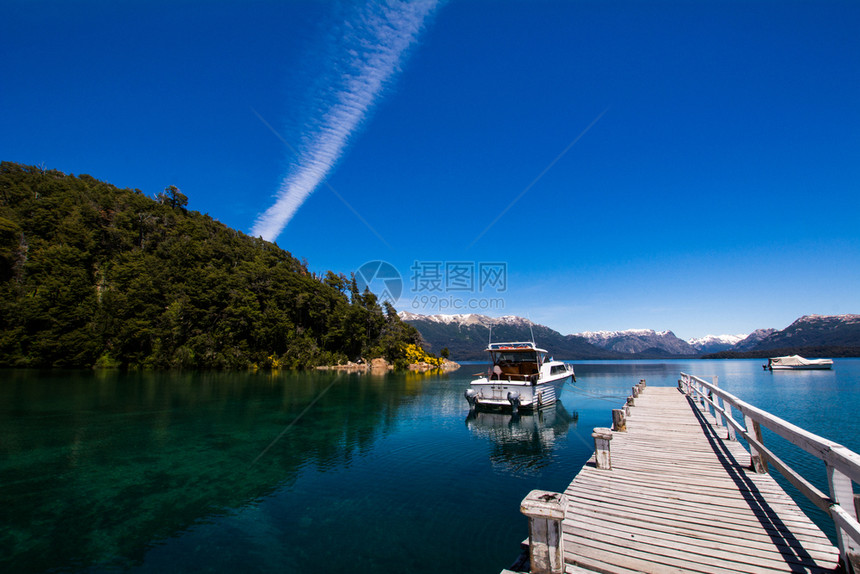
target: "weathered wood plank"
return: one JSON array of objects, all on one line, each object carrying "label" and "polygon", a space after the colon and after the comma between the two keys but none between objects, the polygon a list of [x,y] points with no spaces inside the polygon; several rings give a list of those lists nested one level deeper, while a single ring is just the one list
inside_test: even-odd
[{"label": "weathered wood plank", "polygon": [[669,540],[658,536],[641,533],[633,536],[630,532],[618,533],[596,526],[586,532],[565,533],[572,540],[576,539],[582,544],[612,546],[623,549],[627,555],[633,550],[661,557],[670,565],[698,564],[707,568],[718,567],[720,571],[741,571],[752,572],[748,565],[752,563],[758,572],[783,571],[793,571],[795,566],[808,568],[826,570],[827,560],[834,560],[835,554],[818,556],[823,560],[824,565],[808,553],[793,553],[789,549],[782,553],[770,548],[741,548],[734,544],[714,545],[707,547],[688,543],[682,536]]},{"label": "weathered wood plank", "polygon": [[[608,511],[612,510],[620,512],[626,509],[639,510],[643,518],[654,515],[661,517],[670,516],[678,520],[687,519],[694,523],[702,520],[703,504],[673,504],[673,501],[665,499],[661,500],[649,497],[626,498],[622,495],[605,491],[596,491],[583,488],[575,500],[583,505],[587,504],[596,509],[606,507]],[[724,526],[735,524],[758,524],[767,525],[774,522],[773,514],[761,509],[748,507],[746,512],[740,506],[719,508],[711,506],[708,515],[709,519],[716,520]],[[799,512],[790,514],[784,511],[779,514],[779,522],[803,531],[808,527],[811,532],[818,532],[817,527],[809,527],[810,522],[806,516]],[[569,505],[569,509],[576,508]]]},{"label": "weathered wood plank", "polygon": [[701,410],[676,389],[648,387],[646,392],[640,392],[625,421],[626,432],[612,433],[612,470],[599,470],[587,464],[565,491],[568,502],[562,528],[569,574],[583,571],[628,574],[632,572],[648,572],[658,574],[736,572],[763,574],[771,572],[830,572],[837,566],[838,550],[768,474],[756,474],[750,467],[750,455],[738,441],[729,441],[726,426],[717,426],[715,416]]},{"label": "weathered wood plank", "polygon": [[[778,524],[765,522],[757,523],[753,521],[739,522],[727,522],[718,518],[708,525],[700,512],[697,516],[682,516],[659,512],[647,512],[633,508],[621,508],[616,505],[594,505],[589,507],[581,506],[572,506],[568,509],[579,516],[565,523],[574,528],[581,521],[587,521],[589,516],[604,519],[608,522],[615,522],[623,529],[625,524],[634,522],[642,526],[658,530],[668,527],[680,527],[700,537],[706,537],[718,534],[728,534],[737,538],[742,537],[773,542],[781,540],[788,546],[793,546],[795,541],[800,544],[814,543],[817,548],[826,548],[828,541],[820,539],[820,533],[801,524],[782,522]],[[790,535],[785,529],[790,528]]]},{"label": "weathered wood plank", "polygon": [[[700,485],[685,488],[685,484],[682,479],[657,473],[631,471],[615,468],[616,475],[609,482],[622,482],[632,488],[640,488],[644,490],[653,489],[654,482],[659,482],[659,491],[669,493],[675,492],[693,497],[697,495],[711,499],[720,499],[739,500],[735,493],[739,492],[744,501],[755,500],[758,494],[771,494],[778,496],[781,491],[775,483],[762,485],[754,481],[725,482],[709,481],[702,480]],[[599,480],[600,477],[583,476],[583,480]],[[792,507],[796,507],[793,501],[785,500],[783,503]],[[773,500],[772,504],[779,504],[780,500]]]},{"label": "weathered wood plank", "polygon": [[723,529],[703,523],[697,528],[669,518],[657,522],[637,521],[630,522],[630,515],[612,515],[605,513],[583,513],[579,514],[565,525],[563,532],[575,534],[583,530],[616,536],[620,533],[641,540],[648,536],[674,544],[679,543],[697,547],[719,549],[731,548],[733,553],[752,556],[756,553],[770,553],[788,555],[798,553],[807,553],[815,559],[829,560],[835,558],[835,550],[832,545],[811,541],[805,543],[795,538],[787,540],[763,531],[758,533],[755,528],[745,532],[728,529]]},{"label": "weathered wood plank", "polygon": [[[759,566],[758,563],[761,558],[752,563],[748,561],[744,563],[724,560],[711,556],[706,556],[661,549],[634,541],[627,541],[621,546],[597,539],[586,539],[574,536],[565,537],[565,546],[586,556],[602,557],[605,561],[609,556],[613,562],[629,568],[638,568],[642,572],[661,572],[667,569],[679,572],[765,574],[776,572],[792,572],[797,570],[790,563],[770,563],[766,566]],[[811,564],[804,569],[809,572],[828,572],[827,568]]]}]

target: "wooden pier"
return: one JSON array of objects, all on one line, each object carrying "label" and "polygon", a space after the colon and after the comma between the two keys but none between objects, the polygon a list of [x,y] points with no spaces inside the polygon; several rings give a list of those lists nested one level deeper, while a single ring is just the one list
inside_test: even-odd
[{"label": "wooden pier", "polygon": [[[698,378],[686,375],[680,388],[635,386],[625,408],[613,411],[613,429],[594,429],[595,454],[563,493],[533,492],[523,501],[521,511],[529,518],[531,573],[719,573],[831,572],[856,568],[857,517],[851,479],[857,481],[860,457],[845,448],[815,436],[754,408]],[[788,468],[789,479],[835,519],[841,544],[837,549],[767,472],[767,462],[782,472],[788,467],[763,446],[761,426],[794,432],[826,442],[838,456],[823,455],[831,481],[831,496],[825,495]],[[742,412],[746,427],[731,418],[731,405]],[[751,453],[734,438],[750,439]],[[772,417],[778,423],[762,425],[762,418]],[[728,407],[723,398],[736,400]]]}]

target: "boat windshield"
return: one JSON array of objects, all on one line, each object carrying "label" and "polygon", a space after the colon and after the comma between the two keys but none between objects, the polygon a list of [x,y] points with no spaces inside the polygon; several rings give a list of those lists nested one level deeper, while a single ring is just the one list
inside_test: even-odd
[{"label": "boat windshield", "polygon": [[512,380],[532,380],[538,375],[541,362],[543,358],[543,354],[533,350],[527,351],[500,351],[492,352],[493,365],[490,370],[489,375],[491,380],[503,379]]},{"label": "boat windshield", "polygon": [[505,352],[493,353],[493,360],[494,364],[503,363],[521,363],[525,362],[534,363],[538,361],[537,353],[533,351],[529,352]]}]

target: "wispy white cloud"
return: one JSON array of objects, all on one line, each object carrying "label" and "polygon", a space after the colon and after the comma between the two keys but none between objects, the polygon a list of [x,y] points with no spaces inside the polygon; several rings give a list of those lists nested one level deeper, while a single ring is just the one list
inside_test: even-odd
[{"label": "wispy white cloud", "polygon": [[331,38],[336,49],[325,73],[313,84],[323,87],[324,93],[317,93],[312,112],[306,120],[295,160],[279,186],[276,202],[256,218],[251,234],[273,241],[281,232],[302,204],[326,177],[343,154],[348,142],[396,72],[409,46],[415,42],[425,22],[438,5],[438,0],[419,0],[413,1],[383,0],[353,8],[332,31]]}]

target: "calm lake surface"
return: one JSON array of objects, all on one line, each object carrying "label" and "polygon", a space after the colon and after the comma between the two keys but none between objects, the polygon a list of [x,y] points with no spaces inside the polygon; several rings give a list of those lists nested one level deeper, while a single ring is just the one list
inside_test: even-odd
[{"label": "calm lake surface", "polygon": [[[468,365],[449,375],[372,375],[269,373],[77,373],[0,371],[0,572],[440,572],[498,573],[515,559],[528,528],[518,504],[531,489],[563,490],[593,452],[592,428],[611,425],[611,409],[621,407],[632,386],[644,377],[649,386],[674,386],[682,371],[709,379],[718,375],[720,387],[795,424],[860,451],[860,359],[836,359],[833,371],[764,372],[760,360],[605,362],[574,362],[579,383],[564,388],[558,408],[539,416],[471,415],[462,394],[479,366]],[[776,452],[827,491],[824,466],[814,458],[766,435]],[[832,536],[832,526],[809,503],[803,506]]]}]

